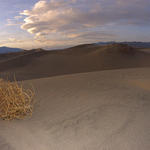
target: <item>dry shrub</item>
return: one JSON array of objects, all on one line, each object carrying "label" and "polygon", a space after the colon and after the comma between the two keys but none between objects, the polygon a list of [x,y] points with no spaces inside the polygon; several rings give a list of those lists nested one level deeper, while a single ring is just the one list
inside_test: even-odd
[{"label": "dry shrub", "polygon": [[0,118],[4,120],[22,119],[27,116],[31,116],[32,115],[33,105],[33,100],[34,94],[33,90],[27,89],[28,90],[23,89],[22,85],[17,83],[15,80],[15,82],[11,82],[2,80],[0,80]]}]

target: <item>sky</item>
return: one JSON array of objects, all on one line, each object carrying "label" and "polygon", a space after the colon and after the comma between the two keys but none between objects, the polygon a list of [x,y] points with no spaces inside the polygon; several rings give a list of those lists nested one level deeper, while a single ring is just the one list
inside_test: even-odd
[{"label": "sky", "polygon": [[150,42],[150,0],[0,0],[0,46],[16,47],[20,48],[29,49],[37,48],[54,49],[72,46],[75,45],[87,43],[91,43],[103,41],[137,41]]}]

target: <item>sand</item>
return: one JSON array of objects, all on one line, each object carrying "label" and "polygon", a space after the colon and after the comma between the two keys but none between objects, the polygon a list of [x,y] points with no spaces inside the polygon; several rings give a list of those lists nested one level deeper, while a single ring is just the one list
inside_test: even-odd
[{"label": "sand", "polygon": [[52,51],[34,50],[25,52],[21,52],[17,54],[8,54],[4,56],[6,57],[0,55],[0,75],[4,78],[10,77],[14,77],[14,73],[17,80],[29,80],[34,79],[51,77],[61,75],[79,73],[98,71],[116,69],[129,68],[142,67],[146,67],[150,66],[150,53],[144,51],[139,49],[135,49],[131,47],[125,45],[121,45],[117,44],[105,46],[97,46],[90,44],[92,45],[83,45],[63,50]]},{"label": "sand", "polygon": [[3,150],[149,150],[150,148],[150,96],[150,68],[136,68],[132,69],[126,69],[107,71],[103,71],[70,75],[65,75],[57,77],[53,77],[30,80],[24,81],[24,85],[28,87],[29,83],[34,85],[36,92],[36,104],[32,118],[27,118],[26,120],[9,122],[4,121],[0,121],[0,149]]}]

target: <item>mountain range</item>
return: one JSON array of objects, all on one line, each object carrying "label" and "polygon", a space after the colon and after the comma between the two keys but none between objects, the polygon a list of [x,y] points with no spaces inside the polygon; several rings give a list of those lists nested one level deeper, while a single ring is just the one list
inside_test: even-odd
[{"label": "mountain range", "polygon": [[132,46],[138,48],[150,48],[150,42],[119,42],[112,41],[108,42],[99,42],[95,44],[102,45],[115,44],[115,43],[118,44],[116,43],[121,44],[126,44],[130,46]]},{"label": "mountain range", "polygon": [[4,47],[0,47],[0,54],[6,53],[17,52],[23,51],[23,49],[16,48]]}]

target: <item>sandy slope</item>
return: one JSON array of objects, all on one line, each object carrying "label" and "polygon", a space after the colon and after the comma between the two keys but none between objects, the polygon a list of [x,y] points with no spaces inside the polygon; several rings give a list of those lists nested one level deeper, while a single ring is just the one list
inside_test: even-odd
[{"label": "sandy slope", "polygon": [[5,122],[0,120],[0,149],[5,150],[149,150],[150,148],[150,98],[150,87],[148,83],[150,83],[150,68],[144,68],[142,69],[129,69],[97,72],[63,76],[47,78],[35,80],[25,81],[25,86],[32,83],[36,89],[36,101],[37,101],[34,113],[32,118],[23,121]]},{"label": "sandy slope", "polygon": [[[150,53],[145,52],[139,49],[135,49],[126,45],[114,44],[115,45],[101,46],[94,45],[90,45],[84,45],[78,46],[64,50],[53,51],[49,52],[40,50],[30,51],[24,54],[20,53],[15,57],[11,55],[7,55],[6,59],[0,62],[0,76],[5,77],[10,76],[15,74],[18,80],[26,80],[38,78],[42,78],[60,75],[78,73],[105,70],[125,68],[143,67],[150,66]],[[1,56],[0,59],[1,61]]]}]

